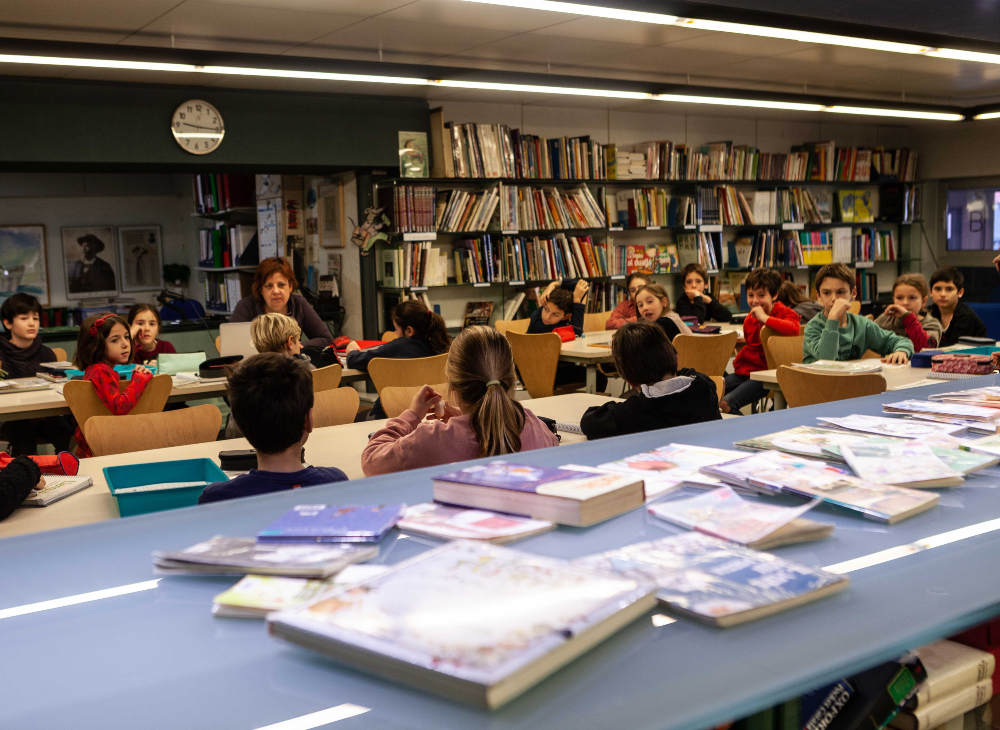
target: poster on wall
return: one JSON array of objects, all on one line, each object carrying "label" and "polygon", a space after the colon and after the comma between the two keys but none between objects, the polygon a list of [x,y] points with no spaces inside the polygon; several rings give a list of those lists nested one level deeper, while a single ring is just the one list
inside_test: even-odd
[{"label": "poster on wall", "polygon": [[319,212],[318,219],[319,227],[320,245],[325,248],[340,248],[346,246],[346,236],[344,230],[344,193],[343,182],[328,183],[319,187]]},{"label": "poster on wall", "polygon": [[429,158],[428,151],[427,134],[423,132],[413,132],[399,131],[398,136],[400,171],[400,177],[409,178],[425,178],[429,176],[428,163]]},{"label": "poster on wall", "polygon": [[66,275],[68,299],[113,296],[118,293],[115,238],[113,226],[81,227],[65,228],[61,229],[64,267]]},{"label": "poster on wall", "polygon": [[37,298],[43,307],[50,304],[49,294],[44,225],[38,225],[8,225],[0,226],[0,303],[14,293],[24,292]]},{"label": "poster on wall", "polygon": [[121,280],[121,291],[125,292],[159,290],[163,288],[162,275],[162,254],[161,227],[155,225],[118,227],[118,243],[119,269]]}]

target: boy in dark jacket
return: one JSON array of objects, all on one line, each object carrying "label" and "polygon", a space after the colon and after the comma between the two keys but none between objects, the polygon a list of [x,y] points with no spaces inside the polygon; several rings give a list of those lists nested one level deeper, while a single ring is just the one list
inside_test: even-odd
[{"label": "boy in dark jacket", "polygon": [[[541,334],[550,333],[559,327],[572,326],[576,336],[582,335],[585,309],[584,303],[589,287],[586,281],[582,279],[576,281],[573,291],[566,289],[561,281],[553,281],[546,289],[539,300],[540,306],[531,313],[527,334]],[[585,366],[559,361],[556,372],[555,385],[562,385],[581,382],[586,380],[586,370]],[[597,389],[603,392],[607,384],[607,378],[603,373],[597,372]]]},{"label": "boy in dark jacket", "polygon": [[616,368],[624,380],[641,391],[623,402],[608,402],[601,406],[588,408],[581,420],[581,429],[588,439],[597,439],[721,419],[715,383],[707,376],[687,368],[677,371],[677,354],[662,328],[651,322],[640,320],[627,323],[616,332],[612,341],[612,354]]},{"label": "boy in dark jacket", "polygon": [[928,312],[942,323],[943,332],[939,347],[947,347],[958,343],[961,336],[987,337],[986,326],[970,306],[961,301],[964,294],[964,276],[956,267],[942,267],[933,272],[930,279],[931,296],[933,303]]}]

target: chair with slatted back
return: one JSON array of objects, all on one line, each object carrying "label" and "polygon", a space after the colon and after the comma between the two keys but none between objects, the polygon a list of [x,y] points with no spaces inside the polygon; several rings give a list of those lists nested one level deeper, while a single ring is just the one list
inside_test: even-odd
[{"label": "chair with slatted back", "polygon": [[505,335],[509,332],[513,332],[522,334],[526,334],[530,323],[530,319],[521,319],[517,320],[498,320],[493,324],[500,333]]},{"label": "chair with slatted back", "polygon": [[222,415],[218,407],[209,404],[158,413],[118,416],[93,416],[86,423],[84,430],[85,438],[95,456],[103,456],[217,441],[222,421]]},{"label": "chair with slatted back", "polygon": [[368,364],[368,374],[380,395],[383,388],[390,386],[421,386],[425,384],[438,383],[446,381],[445,368],[448,356],[446,352],[432,357],[407,359],[373,358]]},{"label": "chair with slatted back", "polygon": [[57,362],[66,361],[67,357],[66,349],[58,347],[53,347],[52,350],[55,356],[55,359]]},{"label": "chair with slatted back", "polygon": [[[388,418],[395,418],[408,409],[414,397],[423,386],[413,386],[401,387],[391,386],[383,389],[380,395],[381,404]],[[433,389],[444,396],[447,401],[449,391],[449,383],[431,384]]]},{"label": "chair with slatted back", "polygon": [[353,423],[358,413],[360,400],[357,391],[350,387],[344,387],[319,392],[314,394],[313,419],[314,428],[318,428]]},{"label": "chair with slatted back", "polygon": [[387,331],[382,334],[381,339],[382,342],[389,342],[395,340],[398,336],[395,331]]},{"label": "chair with slatted back", "polygon": [[524,334],[508,331],[506,336],[513,352],[514,360],[522,383],[533,399],[554,395],[556,374],[562,343],[560,336],[554,333],[534,334]]},{"label": "chair with slatted back", "polygon": [[583,332],[600,332],[606,330],[606,324],[612,313],[611,311],[602,311],[604,312],[588,313],[584,315]]},{"label": "chair with slatted back", "polygon": [[861,397],[886,392],[886,380],[878,373],[860,374],[838,374],[816,373],[793,367],[782,366],[777,369],[778,383],[789,407],[791,408]]},{"label": "chair with slatted back", "polygon": [[[92,416],[113,416],[98,396],[90,380],[71,380],[64,385],[63,395],[81,430],[85,432],[85,424]],[[136,415],[162,412],[172,389],[172,376],[160,374],[153,377],[149,382],[129,415]],[[118,386],[123,390],[127,388],[130,382],[122,380]]]},{"label": "chair with slatted back", "polygon": [[321,368],[312,371],[312,380],[314,393],[332,389],[338,388],[341,380],[343,368],[339,363]]},{"label": "chair with slatted back", "polygon": [[730,359],[733,355],[738,335],[735,331],[723,334],[713,335],[677,334],[673,340],[673,346],[677,352],[678,368],[690,368],[707,375],[723,375]]}]

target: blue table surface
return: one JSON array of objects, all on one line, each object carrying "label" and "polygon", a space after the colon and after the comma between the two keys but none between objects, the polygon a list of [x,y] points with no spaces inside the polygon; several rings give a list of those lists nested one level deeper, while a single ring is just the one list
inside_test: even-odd
[{"label": "blue table surface", "polygon": [[[371,676],[267,636],[262,621],[215,619],[210,612],[212,597],[234,583],[236,579],[166,577],[156,589],[0,620],[0,727],[20,729],[199,728],[251,730],[349,702],[372,710],[336,723],[337,729],[366,728],[502,729],[701,728],[752,713],[1000,614],[1000,530],[854,572],[848,589],[828,599],[734,628],[718,629],[684,619],[658,628],[645,616],[498,711],[492,713]],[[304,497],[298,490],[0,540],[0,609],[152,579],[151,551],[182,548],[215,535],[253,535]],[[996,375],[969,382],[947,382],[927,388],[526,453],[516,460],[538,465],[596,464],[673,442],[730,448],[733,441],[814,422],[817,415],[879,414],[881,403],[996,382]],[[940,506],[890,527],[819,507],[814,516],[837,525],[832,538],[778,549],[775,553],[812,566],[824,566],[1000,516],[1000,477],[978,475],[961,488],[941,491]],[[518,549],[569,559],[677,532],[639,509],[587,529],[565,528],[517,543]],[[430,501],[432,476],[449,469],[439,467],[309,489],[309,502]],[[383,541],[378,561],[390,565],[440,543],[393,532]]]}]

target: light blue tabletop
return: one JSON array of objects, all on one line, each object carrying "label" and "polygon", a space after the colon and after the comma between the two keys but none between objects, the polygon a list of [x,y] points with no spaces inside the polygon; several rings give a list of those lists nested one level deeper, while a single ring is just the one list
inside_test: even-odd
[{"label": "light blue tabletop", "polygon": [[[329,726],[337,728],[510,729],[693,729],[744,716],[1000,614],[1000,531],[993,531],[851,573],[851,587],[828,599],[734,628],[716,629],[684,619],[657,628],[647,615],[494,714],[370,676],[266,636],[263,622],[214,619],[210,612],[212,597],[234,583],[235,579],[166,577],[152,590],[0,619],[0,728],[102,730],[113,728],[252,730],[349,702],[371,710]],[[150,554],[155,549],[180,549],[217,534],[250,536],[303,498],[302,491],[264,496],[0,540],[0,610],[153,579]],[[1000,517],[1000,476],[976,476],[961,488],[941,491],[940,506],[890,527],[819,507],[815,517],[837,524],[831,539],[777,549],[777,554],[814,566],[824,566]],[[817,415],[879,414],[881,404],[943,391],[994,384],[994,375],[978,379],[818,406],[526,453],[517,460],[539,465],[596,464],[672,442],[730,448],[733,441],[814,422]],[[567,559],[676,532],[639,509],[588,529],[566,528],[518,543],[516,548]],[[430,477],[450,468],[438,467],[309,490],[309,500],[348,503],[384,501],[422,502],[433,498]],[[383,541],[379,561],[393,564],[438,543],[393,532]]]}]

